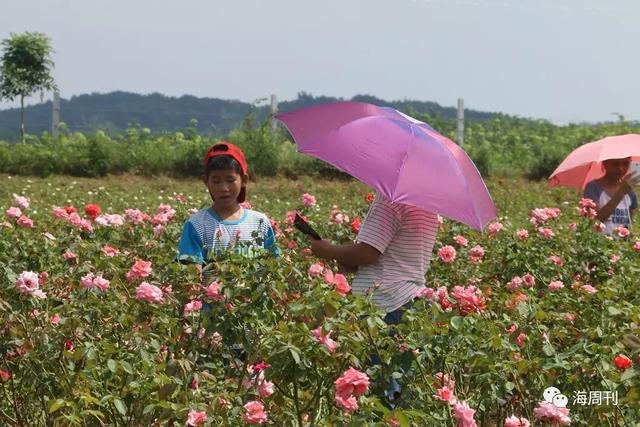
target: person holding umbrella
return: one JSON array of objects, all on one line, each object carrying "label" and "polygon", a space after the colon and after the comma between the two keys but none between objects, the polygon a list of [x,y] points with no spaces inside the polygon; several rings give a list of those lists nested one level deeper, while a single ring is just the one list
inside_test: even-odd
[{"label": "person holding umbrella", "polygon": [[611,234],[618,227],[622,226],[629,228],[632,222],[633,211],[638,207],[637,197],[632,187],[640,183],[640,172],[629,166],[640,160],[640,134],[627,134],[625,135],[613,136],[579,146],[565,158],[551,175],[548,182],[550,186],[564,186],[582,189],[583,197],[593,200],[597,208],[596,219],[604,224],[603,234]]},{"label": "person holding umbrella", "polygon": [[[336,245],[326,240],[310,240],[311,252],[320,258],[337,261],[348,271],[357,272],[351,287],[354,293],[364,296],[369,296],[376,307],[385,313],[384,321],[389,325],[399,324],[404,311],[411,307],[415,295],[425,284],[425,276],[429,268],[433,249],[439,225],[437,214],[415,207],[392,202],[378,193],[373,201],[357,236],[355,244]],[[388,400],[393,403],[400,398],[401,388],[395,378],[390,378],[385,394]],[[380,364],[380,359],[377,354],[372,356],[372,363]]]},{"label": "person holding umbrella", "polygon": [[[277,115],[297,144],[299,151],[321,159],[376,189],[376,196],[353,244],[339,245],[320,239],[310,241],[312,253],[321,258],[336,260],[347,269],[357,273],[351,287],[354,293],[371,297],[372,302],[385,314],[385,323],[398,324],[418,291],[424,288],[426,274],[429,268],[439,223],[438,214],[464,223],[480,231],[492,219],[496,217],[496,208],[477,169],[463,149],[427,124],[391,108],[356,102],[339,102],[305,108]],[[400,385],[391,377],[385,394],[394,407],[400,395]],[[380,364],[379,358],[374,354],[371,362]]]},{"label": "person holding umbrella", "polygon": [[596,219],[602,222],[605,227],[603,232],[610,235],[618,226],[631,227],[633,212],[638,206],[637,196],[632,188],[640,183],[640,177],[629,172],[631,157],[617,159],[609,159],[602,162],[605,175],[588,183],[583,191],[583,197],[591,199],[596,203],[597,209]]}]

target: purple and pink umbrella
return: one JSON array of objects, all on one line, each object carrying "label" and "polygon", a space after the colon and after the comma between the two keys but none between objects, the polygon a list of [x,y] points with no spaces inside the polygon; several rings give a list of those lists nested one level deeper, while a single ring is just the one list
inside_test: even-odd
[{"label": "purple and pink umbrella", "polygon": [[349,174],[379,191],[391,201],[415,206],[464,223],[480,231],[492,219],[496,217],[496,208],[478,170],[463,149],[446,137],[438,133],[427,124],[391,108],[356,102],[337,102],[298,110],[276,115],[288,130],[298,145],[298,151],[320,159]]}]

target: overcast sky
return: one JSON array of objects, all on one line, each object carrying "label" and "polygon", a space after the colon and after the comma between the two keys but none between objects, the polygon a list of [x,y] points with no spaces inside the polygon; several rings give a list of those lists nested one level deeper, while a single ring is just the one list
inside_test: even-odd
[{"label": "overcast sky", "polygon": [[[614,112],[640,121],[640,0],[170,0],[0,0],[0,38],[5,39],[11,32],[40,31],[51,37],[55,51],[55,76],[64,98],[83,93],[123,90],[141,93],[159,92],[176,97],[184,94],[250,101],[275,93],[280,99],[293,99],[300,90],[316,95],[350,97],[356,94],[371,94],[388,100],[406,98],[437,102],[451,107],[460,96],[470,108],[548,119],[555,122],[612,120]],[[1,102],[1,109],[18,104]]]}]

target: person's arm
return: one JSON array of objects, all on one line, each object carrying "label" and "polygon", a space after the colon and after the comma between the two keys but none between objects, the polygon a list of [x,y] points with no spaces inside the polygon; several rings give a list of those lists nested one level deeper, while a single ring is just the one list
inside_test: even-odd
[{"label": "person's arm", "polygon": [[277,244],[275,233],[267,217],[265,217],[265,236],[263,244],[263,247],[271,252],[276,258],[280,258],[281,255],[281,251]]},{"label": "person's arm", "polygon": [[183,231],[178,246],[178,253],[176,260],[183,264],[195,264],[200,265],[200,272],[202,264],[204,264],[204,259],[205,255],[203,252],[203,245],[199,236],[192,223],[188,221],[184,224]]},{"label": "person's arm", "polygon": [[311,240],[311,246],[312,252],[321,258],[337,260],[340,264],[352,269],[358,266],[372,264],[378,261],[379,256],[384,252],[400,227],[399,215],[390,204],[376,199],[372,205],[367,216],[364,221],[358,234],[356,243],[341,245],[334,245],[324,240]]},{"label": "person's arm", "polygon": [[341,264],[348,268],[354,269],[356,266],[371,264],[376,262],[381,253],[372,246],[365,243],[359,243],[340,245],[335,245],[326,240],[311,240],[311,249],[314,254],[320,258],[337,260]]}]

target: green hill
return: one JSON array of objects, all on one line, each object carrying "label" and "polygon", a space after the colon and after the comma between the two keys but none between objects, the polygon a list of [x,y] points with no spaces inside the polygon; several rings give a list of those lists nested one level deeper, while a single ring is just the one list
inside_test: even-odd
[{"label": "green hill", "polygon": [[[148,128],[155,132],[182,130],[189,126],[192,119],[197,119],[199,133],[207,135],[224,135],[239,125],[245,115],[250,112],[252,104],[235,100],[226,100],[215,98],[200,98],[193,96],[170,97],[157,93],[146,95],[118,91],[105,94],[85,94],[61,100],[61,119],[71,131],[92,132],[98,130],[103,130],[109,133],[119,133],[131,126],[137,125]],[[444,107],[436,103],[411,100],[389,101],[366,95],[357,95],[352,100],[389,106],[408,113],[418,113],[446,119],[455,119],[457,110],[453,107]],[[25,126],[27,133],[38,134],[50,130],[52,103],[50,102],[27,107],[25,111]],[[284,112],[312,105],[327,103],[345,99],[325,96],[313,96],[302,91],[295,100],[279,102],[279,111]],[[18,138],[19,109],[0,110],[0,139],[14,140]],[[494,117],[498,114],[471,110],[466,110],[466,119],[473,121],[485,121]],[[263,105],[255,108],[256,119],[261,120],[268,116],[271,107]]]}]

